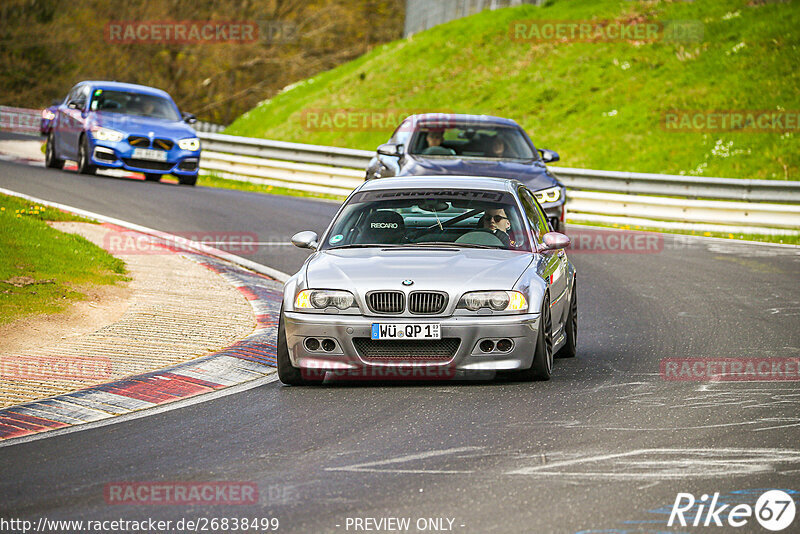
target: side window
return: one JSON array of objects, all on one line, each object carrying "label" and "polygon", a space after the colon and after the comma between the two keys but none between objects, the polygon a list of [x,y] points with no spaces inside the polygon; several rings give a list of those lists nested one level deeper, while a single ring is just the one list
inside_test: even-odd
[{"label": "side window", "polygon": [[81,86],[76,86],[78,87],[73,87],[68,94],[66,100],[67,105],[75,100],[76,100],[80,87]]},{"label": "side window", "polygon": [[520,197],[527,216],[530,222],[531,227],[535,235],[537,242],[541,242],[542,237],[545,233],[549,232],[549,228],[540,207],[538,205],[529,191],[524,188],[520,188]]},{"label": "side window", "polygon": [[408,120],[404,120],[401,124],[395,131],[392,136],[390,142],[396,144],[401,144],[405,146],[407,151],[409,140],[411,136],[413,127],[412,121]]},{"label": "side window", "polygon": [[88,98],[89,90],[89,86],[83,86],[77,93],[76,100],[78,104],[79,109],[85,108]]}]

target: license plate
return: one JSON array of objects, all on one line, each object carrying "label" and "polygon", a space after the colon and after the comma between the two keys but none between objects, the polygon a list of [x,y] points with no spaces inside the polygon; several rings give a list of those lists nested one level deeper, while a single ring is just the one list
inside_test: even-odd
[{"label": "license plate", "polygon": [[138,159],[157,161],[166,161],[167,157],[167,153],[165,151],[152,149],[134,148],[133,153],[133,158]]},{"label": "license plate", "polygon": [[434,340],[441,339],[440,324],[436,323],[421,324],[419,323],[410,324],[394,323],[372,323],[371,339],[376,340],[389,340],[402,339],[423,340],[427,339]]}]

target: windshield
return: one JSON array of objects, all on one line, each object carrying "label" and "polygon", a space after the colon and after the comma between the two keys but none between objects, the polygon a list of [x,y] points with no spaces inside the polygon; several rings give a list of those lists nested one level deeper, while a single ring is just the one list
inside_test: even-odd
[{"label": "windshield", "polygon": [[173,104],[170,100],[157,96],[131,92],[96,89],[93,94],[90,109],[94,111],[99,111],[156,118],[178,121],[180,117]]},{"label": "windshield", "polygon": [[532,149],[519,129],[506,127],[466,125],[442,126],[421,126],[415,132],[409,146],[409,154],[443,157],[472,157],[484,159],[535,159]]},{"label": "windshield", "polygon": [[493,248],[530,251],[525,228],[514,198],[510,193],[504,192],[469,190],[425,190],[390,190],[361,192],[354,195],[337,217],[321,248],[326,249],[383,246],[412,247],[437,246],[475,248]]}]

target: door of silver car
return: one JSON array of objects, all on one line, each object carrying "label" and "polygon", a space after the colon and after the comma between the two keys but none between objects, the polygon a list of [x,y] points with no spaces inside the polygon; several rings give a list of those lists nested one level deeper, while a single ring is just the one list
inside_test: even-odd
[{"label": "door of silver car", "polygon": [[[540,252],[544,259],[542,272],[540,274],[550,287],[551,313],[553,324],[554,341],[557,339],[565,322],[565,314],[568,309],[566,290],[568,286],[567,281],[568,268],[566,255],[563,249]],[[520,198],[538,245],[542,242],[542,236],[550,231],[546,216],[527,187],[520,187]]]}]

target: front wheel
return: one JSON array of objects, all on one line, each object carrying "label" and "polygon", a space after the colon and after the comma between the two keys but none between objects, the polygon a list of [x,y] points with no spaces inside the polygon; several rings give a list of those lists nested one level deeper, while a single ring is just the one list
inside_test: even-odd
[{"label": "front wheel", "polygon": [[89,147],[87,137],[82,137],[79,145],[78,166],[78,173],[83,174],[92,175],[96,174],[97,168],[91,164]]},{"label": "front wheel", "polygon": [[514,377],[524,381],[538,380],[545,381],[550,379],[553,365],[553,353],[552,324],[550,312],[550,303],[549,296],[545,296],[541,312],[533,362],[530,368],[522,371],[515,372]]},{"label": "front wheel", "polygon": [[193,175],[189,176],[178,176],[178,180],[180,185],[182,185],[195,186],[197,181],[197,175]]},{"label": "front wheel", "polygon": [[47,168],[59,169],[63,169],[65,162],[64,160],[59,158],[55,155],[54,140],[54,135],[51,131],[47,139],[46,143],[45,152],[45,164]]}]

